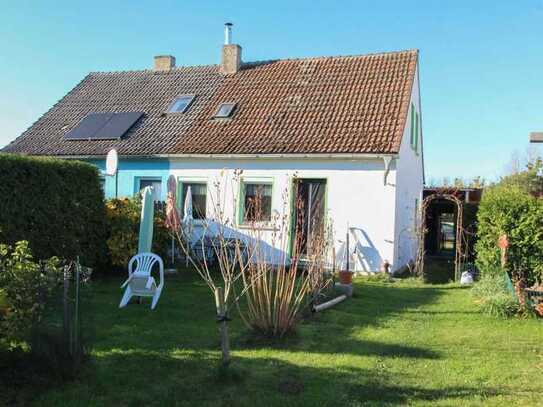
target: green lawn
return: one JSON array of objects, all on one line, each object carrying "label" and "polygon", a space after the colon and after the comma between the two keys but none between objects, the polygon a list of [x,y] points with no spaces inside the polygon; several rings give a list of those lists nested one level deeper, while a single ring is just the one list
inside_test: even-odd
[{"label": "green lawn", "polygon": [[147,303],[118,310],[121,279],[94,283],[94,320],[96,327],[93,360],[79,380],[37,395],[37,405],[118,406],[176,405],[209,406],[344,406],[396,404],[415,405],[541,405],[543,390],[543,322],[535,320],[500,320],[481,315],[474,308],[468,290],[453,286],[430,286],[414,281],[387,283],[371,283],[358,278],[355,283],[355,297],[302,323],[296,336],[275,343],[251,337],[235,315],[231,326],[233,362],[227,373],[218,370],[219,351],[213,301],[206,287],[196,278],[186,276],[168,279],[157,309],[151,312]]}]

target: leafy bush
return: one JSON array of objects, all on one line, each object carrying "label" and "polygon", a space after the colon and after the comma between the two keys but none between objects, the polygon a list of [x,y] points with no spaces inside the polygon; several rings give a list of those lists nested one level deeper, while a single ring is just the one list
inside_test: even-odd
[{"label": "leafy bush", "polygon": [[61,273],[58,259],[54,257],[40,264],[34,261],[27,241],[16,242],[15,248],[0,243],[0,288],[3,293],[3,306],[0,312],[0,341],[9,342],[15,340],[22,340],[27,336],[35,323],[40,321],[43,316],[46,304],[54,288],[58,283]]},{"label": "leafy bush", "polygon": [[0,212],[0,241],[12,245],[21,240],[28,241],[35,256],[41,260],[55,256],[65,259],[74,259],[79,255],[83,264],[95,267],[99,261],[105,257],[106,249],[105,244],[106,232],[104,200],[97,169],[92,165],[78,161],[47,158],[26,157],[12,154],[0,154],[0,194],[2,201],[2,208]]},{"label": "leafy bush", "polygon": [[[108,225],[109,237],[107,240],[107,245],[111,262],[114,266],[121,267],[126,267],[131,257],[137,254],[139,230],[141,211],[141,198],[137,194],[134,198],[115,199],[109,200],[106,204],[106,210]],[[167,254],[167,251],[171,244],[171,235],[165,225],[165,216],[163,210],[155,210],[154,215],[153,242],[152,251],[164,258]]]},{"label": "leafy bush", "polygon": [[500,185],[512,187],[516,187],[535,196],[543,196],[543,176],[541,176],[541,172],[543,169],[543,158],[538,158],[528,163],[525,170],[503,177],[500,181]]},{"label": "leafy bush", "polygon": [[494,272],[483,276],[480,281],[475,284],[472,289],[472,294],[475,298],[480,310],[484,313],[490,315],[504,318],[513,316],[520,311],[520,306],[517,299],[507,288],[505,277],[502,271],[498,269]]},{"label": "leafy bush", "polygon": [[535,197],[520,187],[507,184],[500,184],[490,188],[485,192],[478,211],[478,240],[476,244],[477,259],[476,264],[483,274],[501,273],[500,268],[500,250],[497,244],[500,235],[507,234],[510,243],[507,254],[507,270],[516,277],[525,279],[528,283],[532,283],[543,276],[543,226],[543,200]]}]

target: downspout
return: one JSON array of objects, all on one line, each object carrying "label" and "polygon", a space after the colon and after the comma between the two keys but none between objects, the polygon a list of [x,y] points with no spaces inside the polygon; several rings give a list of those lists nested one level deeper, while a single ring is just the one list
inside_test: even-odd
[{"label": "downspout", "polygon": [[387,181],[388,175],[390,171],[391,166],[393,157],[391,156],[384,156],[382,157],[384,164],[385,167],[383,180],[384,182],[384,186],[388,185],[387,184]]}]

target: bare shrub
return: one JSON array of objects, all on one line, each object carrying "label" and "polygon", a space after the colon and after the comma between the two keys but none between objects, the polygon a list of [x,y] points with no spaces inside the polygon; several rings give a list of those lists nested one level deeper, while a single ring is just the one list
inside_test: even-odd
[{"label": "bare shrub", "polygon": [[[271,202],[266,202],[267,212],[264,217],[262,196],[259,192],[247,202],[242,230],[233,218],[241,196],[236,194],[242,181],[242,171],[236,169],[232,176],[225,170],[213,184],[207,218],[199,221],[198,231],[186,224],[176,232],[179,247],[213,294],[221,329],[221,343],[224,365],[229,363],[229,349],[227,328],[228,312],[233,304],[239,305],[240,298],[245,297],[247,304],[246,310],[238,306],[242,318],[248,327],[265,334],[280,337],[291,331],[300,319],[302,310],[316,299],[322,289],[331,279],[325,275],[330,268],[330,252],[333,252],[330,221],[314,227],[310,244],[302,241],[300,229],[305,220],[300,215],[294,223],[289,212],[291,199],[296,206],[297,213],[303,213],[301,200],[296,199],[296,188],[292,191],[285,190],[282,194],[283,206],[282,213],[274,212],[269,215]],[[302,257],[300,249],[303,242],[307,249]],[[295,231],[288,238],[292,227]],[[266,238],[265,233],[272,234]]]},{"label": "bare shrub", "polygon": [[[281,337],[293,330],[300,319],[304,308],[314,303],[325,286],[331,282],[331,270],[333,263],[332,224],[321,219],[322,223],[310,225],[311,237],[307,240],[301,229],[308,224],[304,216],[303,201],[297,197],[297,183],[294,179],[293,197],[289,195],[287,190],[282,192],[283,209],[281,214],[277,213],[272,216],[270,222],[262,222],[262,199],[258,194],[252,203],[251,211],[254,215],[249,223],[248,230],[255,244],[250,250],[251,256],[239,259],[242,271],[243,290],[247,303],[246,311],[240,310],[240,315],[248,327],[266,336]],[[269,262],[267,250],[261,247],[265,240],[263,234],[271,228],[271,246],[279,249],[279,258],[275,258],[273,264]],[[289,201],[293,201],[296,208],[296,219],[292,219],[293,214],[289,212]],[[302,254],[302,248],[305,244],[305,250]]]}]

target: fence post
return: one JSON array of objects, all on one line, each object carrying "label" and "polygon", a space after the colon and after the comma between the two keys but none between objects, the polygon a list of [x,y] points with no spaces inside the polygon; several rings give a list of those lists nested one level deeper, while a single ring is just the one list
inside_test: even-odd
[{"label": "fence post", "polygon": [[64,265],[63,282],[63,329],[64,337],[67,342],[68,348],[71,353],[71,341],[72,343],[70,324],[70,318],[69,291],[69,284],[70,286],[69,277],[69,265]]},{"label": "fence post", "polygon": [[80,347],[79,344],[79,301],[80,279],[80,268],[79,255],[76,260],[75,269],[75,298],[74,321],[74,354],[73,352],[74,357],[74,361],[78,360]]}]

